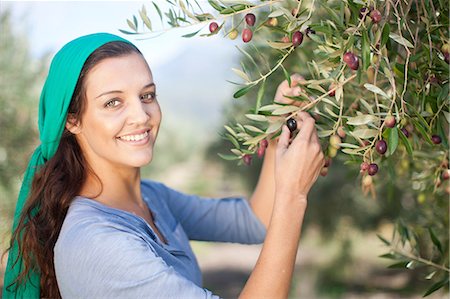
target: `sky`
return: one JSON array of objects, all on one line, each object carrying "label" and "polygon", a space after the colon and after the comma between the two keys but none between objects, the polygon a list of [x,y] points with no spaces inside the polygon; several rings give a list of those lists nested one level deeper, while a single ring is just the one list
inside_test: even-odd
[{"label": "sky", "polygon": [[[154,24],[161,24],[149,1],[0,1],[0,10],[9,9],[13,16],[14,28],[27,34],[30,42],[33,56],[38,59],[46,53],[53,54],[67,42],[79,36],[96,32],[106,32],[113,33],[131,40],[143,53],[151,68],[158,88],[157,92],[164,114],[170,119],[181,120],[193,130],[204,128],[209,133],[216,133],[223,124],[221,122],[222,108],[225,103],[233,100],[232,95],[236,88],[225,80],[240,81],[230,69],[237,66],[238,50],[234,47],[242,43],[238,39],[232,42],[219,36],[209,37],[184,38],[180,35],[195,31],[195,28],[184,30],[176,29],[152,39],[139,40],[133,36],[125,35],[119,32],[118,29],[129,29],[125,20],[137,13],[144,3]],[[155,1],[163,8],[165,1]],[[205,32],[209,29],[204,27]]]}]

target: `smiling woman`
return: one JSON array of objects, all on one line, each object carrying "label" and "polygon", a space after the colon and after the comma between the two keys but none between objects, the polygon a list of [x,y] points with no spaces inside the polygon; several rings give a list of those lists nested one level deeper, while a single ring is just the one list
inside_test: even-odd
[{"label": "smiling woman", "polygon": [[[153,156],[153,149],[161,121],[161,110],[156,99],[155,86],[150,69],[141,54],[135,53],[117,58],[106,58],[93,67],[87,75],[85,80],[86,92],[86,109],[79,120],[69,116],[69,131],[75,135],[88,163],[93,167],[94,173],[114,173],[130,166],[139,167],[149,164]],[[115,194],[115,189],[110,191]]]},{"label": "smiling woman", "polygon": [[[295,138],[290,138],[290,132],[285,125],[279,138],[270,140],[257,187],[249,202],[242,198],[205,199],[175,191],[158,182],[141,179],[140,168],[153,160],[153,149],[161,122],[161,112],[156,96],[156,87],[151,71],[139,50],[126,40],[111,34],[100,33],[80,37],[65,45],[54,57],[40,100],[39,126],[41,141],[30,162],[18,200],[3,294],[5,298],[89,298],[93,297],[124,298],[218,298],[202,286],[201,273],[188,240],[235,242],[249,244],[265,242],[257,263],[240,297],[286,297],[289,290],[308,194],[324,163],[313,119],[306,113],[299,113],[297,121],[301,129]],[[285,81],[280,87],[279,102],[289,100],[282,95],[293,93]]]}]

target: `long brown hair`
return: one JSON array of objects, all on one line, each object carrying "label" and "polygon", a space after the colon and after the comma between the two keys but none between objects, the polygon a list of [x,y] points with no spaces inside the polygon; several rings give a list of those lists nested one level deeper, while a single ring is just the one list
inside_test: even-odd
[{"label": "long brown hair", "polygon": [[[22,212],[18,225],[11,238],[11,248],[14,241],[18,242],[20,254],[23,258],[24,268],[13,284],[17,286],[26,279],[30,269],[40,272],[40,296],[47,298],[61,298],[57,284],[54,266],[54,255],[53,250],[69,207],[74,197],[78,195],[85,181],[87,173],[92,172],[74,135],[65,128],[57,150],[54,156],[45,163],[36,173],[33,179],[30,193]],[[134,45],[124,42],[116,41],[107,43],[95,50],[87,59],[80,73],[71,101],[68,112],[77,120],[81,120],[86,105],[85,88],[85,79],[90,70],[101,61],[107,58],[118,57],[133,53],[142,55]]]}]

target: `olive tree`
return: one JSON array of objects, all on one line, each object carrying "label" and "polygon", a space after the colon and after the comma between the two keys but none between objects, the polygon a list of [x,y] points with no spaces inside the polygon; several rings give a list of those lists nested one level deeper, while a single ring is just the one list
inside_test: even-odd
[{"label": "olive tree", "polygon": [[[292,134],[296,134],[294,115],[305,110],[315,117],[317,130],[327,159],[321,175],[326,176],[333,159],[343,159],[347,167],[360,170],[361,193],[376,195],[377,186],[383,186],[390,180],[410,198],[411,206],[397,223],[390,239],[380,235],[380,240],[389,248],[383,258],[393,259],[393,267],[412,269],[419,267],[426,269],[426,278],[431,282],[425,296],[449,284],[448,196],[450,192],[448,163],[449,91],[449,9],[447,1],[437,0],[396,1],[356,0],[336,1],[314,0],[305,1],[289,0],[246,1],[208,0],[207,4],[192,0],[166,1],[164,6],[153,1],[147,9],[144,5],[127,23],[130,28],[121,32],[141,37],[152,37],[173,28],[193,28],[184,38],[219,35],[232,40],[240,38],[245,46],[238,48],[242,55],[240,67],[232,69],[236,76],[234,99],[247,103],[241,106],[235,123],[225,125],[223,136],[233,145],[229,153],[218,153],[222,158],[244,164],[251,164],[255,155],[263,156],[268,138],[276,138],[285,122],[292,127]],[[298,96],[293,96],[290,105],[273,102],[275,76],[286,78],[290,85],[299,85],[302,89]],[[160,18],[162,27],[154,28],[154,18]],[[293,73],[301,73],[303,79],[292,80]]]}]

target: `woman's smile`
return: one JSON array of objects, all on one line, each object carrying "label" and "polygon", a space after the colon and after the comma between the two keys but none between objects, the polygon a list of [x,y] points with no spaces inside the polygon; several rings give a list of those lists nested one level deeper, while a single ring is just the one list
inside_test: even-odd
[{"label": "woman's smile", "polygon": [[148,143],[150,139],[151,135],[151,133],[150,129],[146,130],[142,130],[128,134],[117,137],[119,140],[129,144],[136,145],[143,145]]}]

